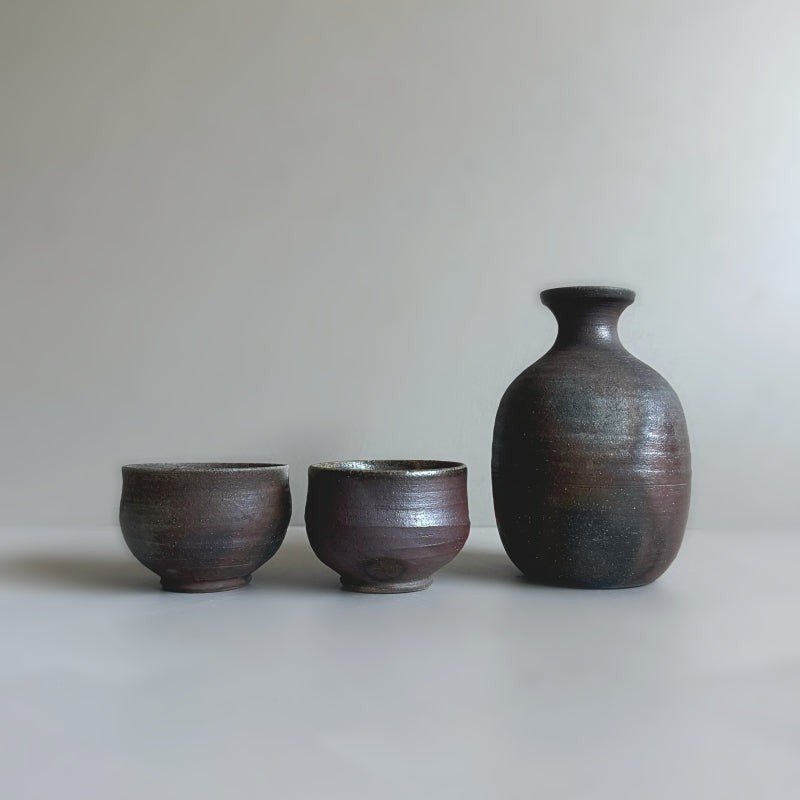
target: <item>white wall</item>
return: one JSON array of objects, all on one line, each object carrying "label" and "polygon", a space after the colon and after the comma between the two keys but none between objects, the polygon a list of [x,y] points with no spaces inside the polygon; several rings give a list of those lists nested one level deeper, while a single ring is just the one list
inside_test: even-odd
[{"label": "white wall", "polygon": [[110,522],[116,517],[120,464],[143,460],[288,460],[299,522],[303,514],[306,465],[315,460],[359,457],[438,457],[464,460],[470,467],[473,523],[492,523],[489,462],[493,415],[507,382],[550,345],[555,325],[535,294],[547,286],[592,282],[630,285],[640,297],[623,318],[622,335],[631,350],[666,375],[684,401],[693,441],[695,484],[691,524],[697,527],[790,527],[796,525],[800,329],[796,317],[800,244],[800,5],[795,0],[750,2],[594,0],[523,2],[243,2],[6,1],[0,5],[0,358],[0,518],[6,522]]}]

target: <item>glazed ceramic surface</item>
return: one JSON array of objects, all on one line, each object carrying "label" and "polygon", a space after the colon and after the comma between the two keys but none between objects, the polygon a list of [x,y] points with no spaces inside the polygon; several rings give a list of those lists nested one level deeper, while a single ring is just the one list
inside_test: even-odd
[{"label": "glazed ceramic surface", "polygon": [[278,464],[221,464],[151,464],[129,465],[122,468],[123,485],[120,509],[120,523],[125,541],[138,560],[161,577],[162,587],[168,591],[205,592],[232,589],[245,585],[254,571],[274,555],[284,538],[292,511],[287,466]]},{"label": "glazed ceramic surface", "polygon": [[689,508],[691,467],[688,435],[682,407],[672,387],[656,372],[624,349],[617,334],[618,317],[635,298],[633,291],[606,287],[568,287],[541,292],[542,301],[554,314],[560,328],[553,348],[512,382],[500,403],[494,430],[492,472],[494,503],[499,533],[509,557],[524,574],[539,582],[590,588],[621,588],[649,583],[659,577],[675,558],[683,537]]},{"label": "glazed ceramic surface", "polygon": [[434,572],[454,558],[465,544],[469,530],[466,466],[455,462],[425,461],[353,461],[318,464],[310,467],[305,520],[310,543],[320,560],[340,574],[343,587],[354,591],[384,593],[415,591],[429,587]]}]

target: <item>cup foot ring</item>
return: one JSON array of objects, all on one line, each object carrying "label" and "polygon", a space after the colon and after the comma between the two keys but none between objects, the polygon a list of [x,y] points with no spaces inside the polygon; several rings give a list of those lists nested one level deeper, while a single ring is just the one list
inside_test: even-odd
[{"label": "cup foot ring", "polygon": [[406,593],[419,591],[427,589],[433,583],[433,578],[429,577],[413,581],[401,582],[360,583],[351,581],[343,576],[341,582],[343,590],[362,593],[379,594]]},{"label": "cup foot ring", "polygon": [[163,591],[182,593],[204,593],[226,591],[237,589],[246,586],[250,582],[252,575],[220,580],[196,581],[190,581],[170,580],[162,578],[161,584]]}]

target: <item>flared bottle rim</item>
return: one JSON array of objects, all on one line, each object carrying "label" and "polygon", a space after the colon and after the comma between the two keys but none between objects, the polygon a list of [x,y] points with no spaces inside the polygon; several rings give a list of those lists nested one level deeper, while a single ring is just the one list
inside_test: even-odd
[{"label": "flared bottle rim", "polygon": [[636,295],[634,291],[623,287],[605,286],[573,286],[557,287],[545,290],[540,293],[540,298],[543,304],[549,305],[553,302],[568,300],[579,300],[612,301],[621,302],[627,305],[634,302]]}]

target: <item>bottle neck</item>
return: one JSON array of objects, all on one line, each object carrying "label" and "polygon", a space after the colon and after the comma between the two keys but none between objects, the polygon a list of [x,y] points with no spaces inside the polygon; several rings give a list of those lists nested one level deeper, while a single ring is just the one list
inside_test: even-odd
[{"label": "bottle neck", "polygon": [[634,294],[626,290],[609,289],[589,287],[573,287],[562,289],[552,290],[542,293],[542,301],[553,312],[558,324],[558,334],[554,346],[559,348],[577,345],[599,347],[619,347],[618,323],[621,313],[633,300]]},{"label": "bottle neck", "polygon": [[602,308],[595,306],[583,309],[576,308],[559,312],[554,311],[558,325],[558,333],[555,344],[559,347],[579,345],[614,346],[619,344],[618,325],[619,317],[623,308]]}]

